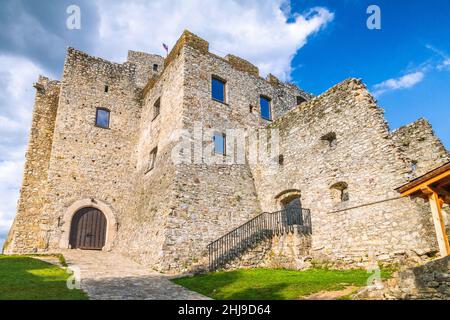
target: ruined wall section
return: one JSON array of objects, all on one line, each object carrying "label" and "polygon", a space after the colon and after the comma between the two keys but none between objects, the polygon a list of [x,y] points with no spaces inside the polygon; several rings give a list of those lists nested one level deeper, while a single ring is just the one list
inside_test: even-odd
[{"label": "ruined wall section", "polygon": [[[129,213],[129,202],[135,198],[132,192],[133,183],[131,174],[135,168],[135,164],[133,151],[136,144],[141,109],[140,100],[135,83],[135,66],[131,64],[117,64],[90,56],[82,52],[69,48],[66,59],[61,84],[61,91],[48,175],[49,189],[42,215],[48,222],[47,229],[48,249],[58,249],[61,237],[68,237],[64,232],[64,216],[69,206],[82,199],[91,199],[102,202],[110,208],[119,224],[116,228],[120,234],[120,220]],[[110,125],[109,130],[95,126],[96,111],[100,107],[110,109]],[[106,93],[105,84],[109,87]]]},{"label": "ruined wall section", "polygon": [[435,134],[431,125],[428,121],[422,118],[415,122],[397,129],[391,133],[391,137],[410,164],[410,174],[411,180],[423,175],[437,167],[450,161],[450,154],[449,154],[440,140]]},{"label": "ruined wall section", "polygon": [[4,246],[6,254],[15,253],[27,253],[40,251],[47,246],[46,224],[52,223],[41,216],[42,208],[45,202],[45,196],[48,189],[47,178],[49,164],[51,155],[52,141],[60,91],[60,83],[41,76],[35,85],[36,93],[32,122],[27,151],[25,159],[25,166],[22,185],[15,219],[7,240]]},{"label": "ruined wall section", "polygon": [[[367,261],[368,257],[372,255],[378,260],[393,261],[412,250],[420,256],[435,251],[436,247],[431,218],[428,208],[423,202],[415,203],[408,199],[387,202],[351,210],[346,210],[352,207],[397,197],[396,188],[408,181],[409,168],[403,156],[390,136],[383,112],[376,104],[373,98],[359,80],[350,79],[332,88],[320,96],[289,112],[268,128],[278,129],[281,137],[281,153],[284,157],[284,163],[270,171],[268,164],[263,163],[254,168],[253,175],[263,211],[273,211],[281,209],[279,195],[288,190],[300,190],[303,207],[311,209],[312,223],[312,254],[315,258],[323,260],[332,260],[345,265]],[[341,202],[340,191],[332,188],[335,184],[344,182],[348,187],[349,201]]]}]

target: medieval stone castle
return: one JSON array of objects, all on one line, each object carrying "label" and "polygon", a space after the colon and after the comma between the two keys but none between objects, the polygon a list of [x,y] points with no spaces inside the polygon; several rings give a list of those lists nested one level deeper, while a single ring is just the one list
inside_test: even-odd
[{"label": "medieval stone castle", "polygon": [[[306,258],[346,265],[359,265],[371,258],[388,263],[406,259],[419,260],[436,254],[437,246],[428,205],[418,200],[399,199],[395,188],[449,160],[449,155],[427,121],[422,119],[391,133],[381,110],[360,79],[348,79],[315,97],[270,75],[262,79],[257,67],[235,55],[221,57],[209,52],[209,43],[186,30],[167,57],[129,51],[127,63],[117,64],[68,48],[61,82],[41,77],[35,85],[37,91],[24,175],[16,217],[4,248],[5,253],[53,252],[63,249],[99,249],[117,251],[161,272],[189,271],[207,263],[207,244],[264,212],[275,212],[293,204],[310,210],[312,231],[309,235],[298,233],[275,237],[243,256],[236,264],[249,265],[282,264],[296,268]],[[235,150],[224,147],[230,139],[224,134],[228,129],[257,130],[269,129],[280,136],[275,171],[269,168],[274,159],[256,162],[224,163],[173,162],[173,151],[180,142],[173,138],[173,132],[192,132],[198,123],[214,132],[209,137],[217,157],[234,154]]]}]

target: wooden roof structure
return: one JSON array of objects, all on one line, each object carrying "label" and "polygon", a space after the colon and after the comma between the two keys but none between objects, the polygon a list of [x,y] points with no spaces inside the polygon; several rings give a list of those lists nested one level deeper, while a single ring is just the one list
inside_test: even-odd
[{"label": "wooden roof structure", "polygon": [[445,202],[445,203],[450,204],[450,161],[442,166],[435,169],[397,189],[401,194],[405,196],[420,197],[425,199],[429,198],[422,191],[422,187],[429,187],[438,192],[438,193]]},{"label": "wooden roof structure", "polygon": [[445,256],[450,255],[450,247],[442,214],[443,203],[450,204],[450,161],[442,166],[435,169],[427,173],[396,189],[402,196],[415,198],[419,197],[429,201],[431,209],[441,256],[445,257]]}]

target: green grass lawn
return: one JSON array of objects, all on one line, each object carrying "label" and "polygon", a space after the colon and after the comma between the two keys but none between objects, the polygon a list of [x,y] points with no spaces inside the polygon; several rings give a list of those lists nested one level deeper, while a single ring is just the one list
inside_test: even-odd
[{"label": "green grass lawn", "polygon": [[64,270],[55,265],[50,264],[30,257],[16,256],[8,256],[0,255],[0,300],[83,300],[87,299],[87,295],[80,290],[69,290],[66,285],[66,280],[70,275]]},{"label": "green grass lawn", "polygon": [[[334,291],[341,290],[349,286],[362,287],[366,285],[367,280],[370,275],[366,270],[341,270],[311,269],[303,271],[264,269],[244,269],[240,270],[225,272],[218,272],[171,280],[175,283],[214,299],[223,300],[293,300],[323,291]],[[386,278],[391,275],[387,272],[382,272],[382,277]]]}]

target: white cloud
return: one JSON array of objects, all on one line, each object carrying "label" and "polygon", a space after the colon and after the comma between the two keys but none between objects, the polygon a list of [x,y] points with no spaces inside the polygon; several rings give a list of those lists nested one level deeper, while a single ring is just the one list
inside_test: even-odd
[{"label": "white cloud", "polygon": [[34,98],[34,91],[32,84],[36,81],[38,74],[42,73],[42,70],[29,60],[25,58],[21,58],[7,55],[0,55],[0,242],[4,239],[16,212],[16,207],[23,169],[24,157],[29,129],[31,121],[31,117]]},{"label": "white cloud", "polygon": [[450,58],[447,58],[447,59],[443,61],[440,65],[438,65],[437,69],[440,70],[449,70],[450,72]]},{"label": "white cloud", "polygon": [[[270,72],[284,79],[289,79],[292,59],[298,50],[306,44],[308,37],[316,33],[334,18],[334,14],[324,8],[313,8],[303,14],[290,13],[290,1],[283,0],[269,1],[254,0],[242,1],[204,0],[180,1],[175,0],[149,1],[138,0],[123,2],[114,2],[103,0],[98,2],[101,20],[99,45],[96,49],[96,54],[119,62],[125,59],[126,49],[132,49],[163,54],[162,42],[172,46],[185,28],[210,41],[210,50],[222,56],[230,53],[243,57],[259,66],[263,75]],[[288,17],[293,21],[288,23]]]},{"label": "white cloud", "polygon": [[421,71],[417,71],[419,72],[410,73],[399,78],[391,79],[382,82],[378,84],[374,85],[374,95],[379,96],[384,93],[388,91],[392,91],[396,90],[405,89],[413,87],[422,81],[425,77],[425,73]]}]

